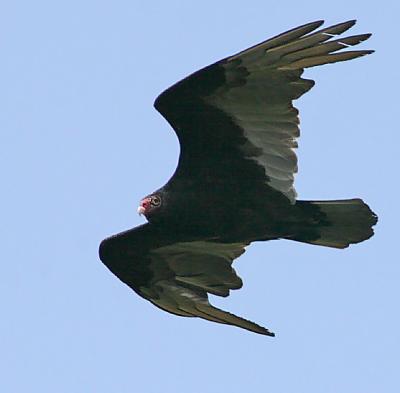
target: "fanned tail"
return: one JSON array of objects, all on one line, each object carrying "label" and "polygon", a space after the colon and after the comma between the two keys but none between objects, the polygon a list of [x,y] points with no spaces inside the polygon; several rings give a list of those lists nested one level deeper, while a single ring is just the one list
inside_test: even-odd
[{"label": "fanned tail", "polygon": [[347,200],[319,201],[297,201],[296,205],[305,213],[312,217],[314,221],[313,223],[308,223],[298,229],[294,236],[287,237],[288,239],[312,244],[336,248],[345,248],[352,244],[358,243],[368,239],[375,234],[372,227],[377,223],[378,217],[361,199],[349,199]]}]

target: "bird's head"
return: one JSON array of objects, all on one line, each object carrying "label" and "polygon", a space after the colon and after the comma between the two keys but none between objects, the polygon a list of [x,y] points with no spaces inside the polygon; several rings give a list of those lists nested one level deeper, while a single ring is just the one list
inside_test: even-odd
[{"label": "bird's head", "polygon": [[162,199],[160,195],[158,194],[152,194],[148,196],[147,196],[141,200],[138,208],[137,211],[139,215],[144,215],[148,220],[154,214],[158,211],[162,204]]}]

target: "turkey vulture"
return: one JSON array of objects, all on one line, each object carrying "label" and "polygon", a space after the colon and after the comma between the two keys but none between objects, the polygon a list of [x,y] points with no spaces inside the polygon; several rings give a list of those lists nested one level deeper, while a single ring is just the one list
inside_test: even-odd
[{"label": "turkey vulture", "polygon": [[224,324],[232,325],[265,335],[274,336],[272,332],[257,324],[212,306],[208,300],[208,294],[227,297],[232,289],[240,289],[243,283],[232,267],[233,260],[243,254],[247,245],[254,241],[285,239],[341,249],[372,237],[377,217],[361,199],[318,201],[297,200],[293,184],[297,166],[297,158],[293,149],[297,147],[296,139],[299,135],[298,111],[291,103],[313,87],[315,81],[300,78],[305,68],[348,60],[372,53],[372,50],[340,51],[369,39],[370,33],[334,39],[335,35],[343,33],[355,24],[353,20],[317,30],[324,21],[313,22],[293,29],[199,70],[166,90],[155,101],[155,108],[165,117],[177,134],[181,149],[178,166],[172,178],[161,188],[141,200],[138,211],[146,217],[148,223],[115,235],[102,241],[99,252],[101,261],[121,280],[141,296],[163,310],[180,316],[197,317]]}]

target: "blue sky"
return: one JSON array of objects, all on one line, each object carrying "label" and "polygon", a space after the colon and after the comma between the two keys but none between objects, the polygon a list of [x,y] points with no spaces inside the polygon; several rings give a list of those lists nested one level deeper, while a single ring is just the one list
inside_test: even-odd
[{"label": "blue sky", "polygon": [[[16,1],[0,4],[0,102],[1,240],[2,256],[0,287],[2,318],[0,326],[0,388],[2,392],[97,392],[194,393],[235,392],[357,393],[394,392],[399,390],[400,341],[398,235],[398,90],[398,4],[394,1],[275,2],[261,1],[144,2],[120,1]],[[362,197],[381,217],[373,239],[343,251],[282,241],[255,244],[234,264],[245,285],[226,299],[213,299],[215,304],[271,328],[278,336],[270,338],[196,319],[180,318],[164,313],[134,294],[104,267],[97,256],[98,244],[105,237],[144,222],[135,212],[139,199],[164,184],[174,171],[180,149],[173,131],[151,105],[159,92],[201,67],[290,28],[321,18],[332,24],[357,17],[358,21],[353,34],[371,32],[375,35],[361,48],[377,50],[376,54],[348,62],[308,70],[306,76],[316,80],[315,88],[295,104],[301,111],[301,137],[298,150],[299,168],[296,184],[300,199],[329,199]]]}]

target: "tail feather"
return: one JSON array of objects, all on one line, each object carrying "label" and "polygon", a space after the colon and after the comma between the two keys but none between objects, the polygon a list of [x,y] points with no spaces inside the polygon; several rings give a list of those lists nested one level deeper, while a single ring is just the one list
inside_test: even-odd
[{"label": "tail feather", "polygon": [[287,238],[293,240],[313,244],[336,248],[345,248],[352,244],[358,243],[368,239],[374,234],[373,227],[378,221],[377,215],[360,199],[350,199],[346,200],[320,201],[299,201],[295,204],[310,217],[310,213],[314,219],[313,223],[307,223],[297,231],[295,235]]}]

